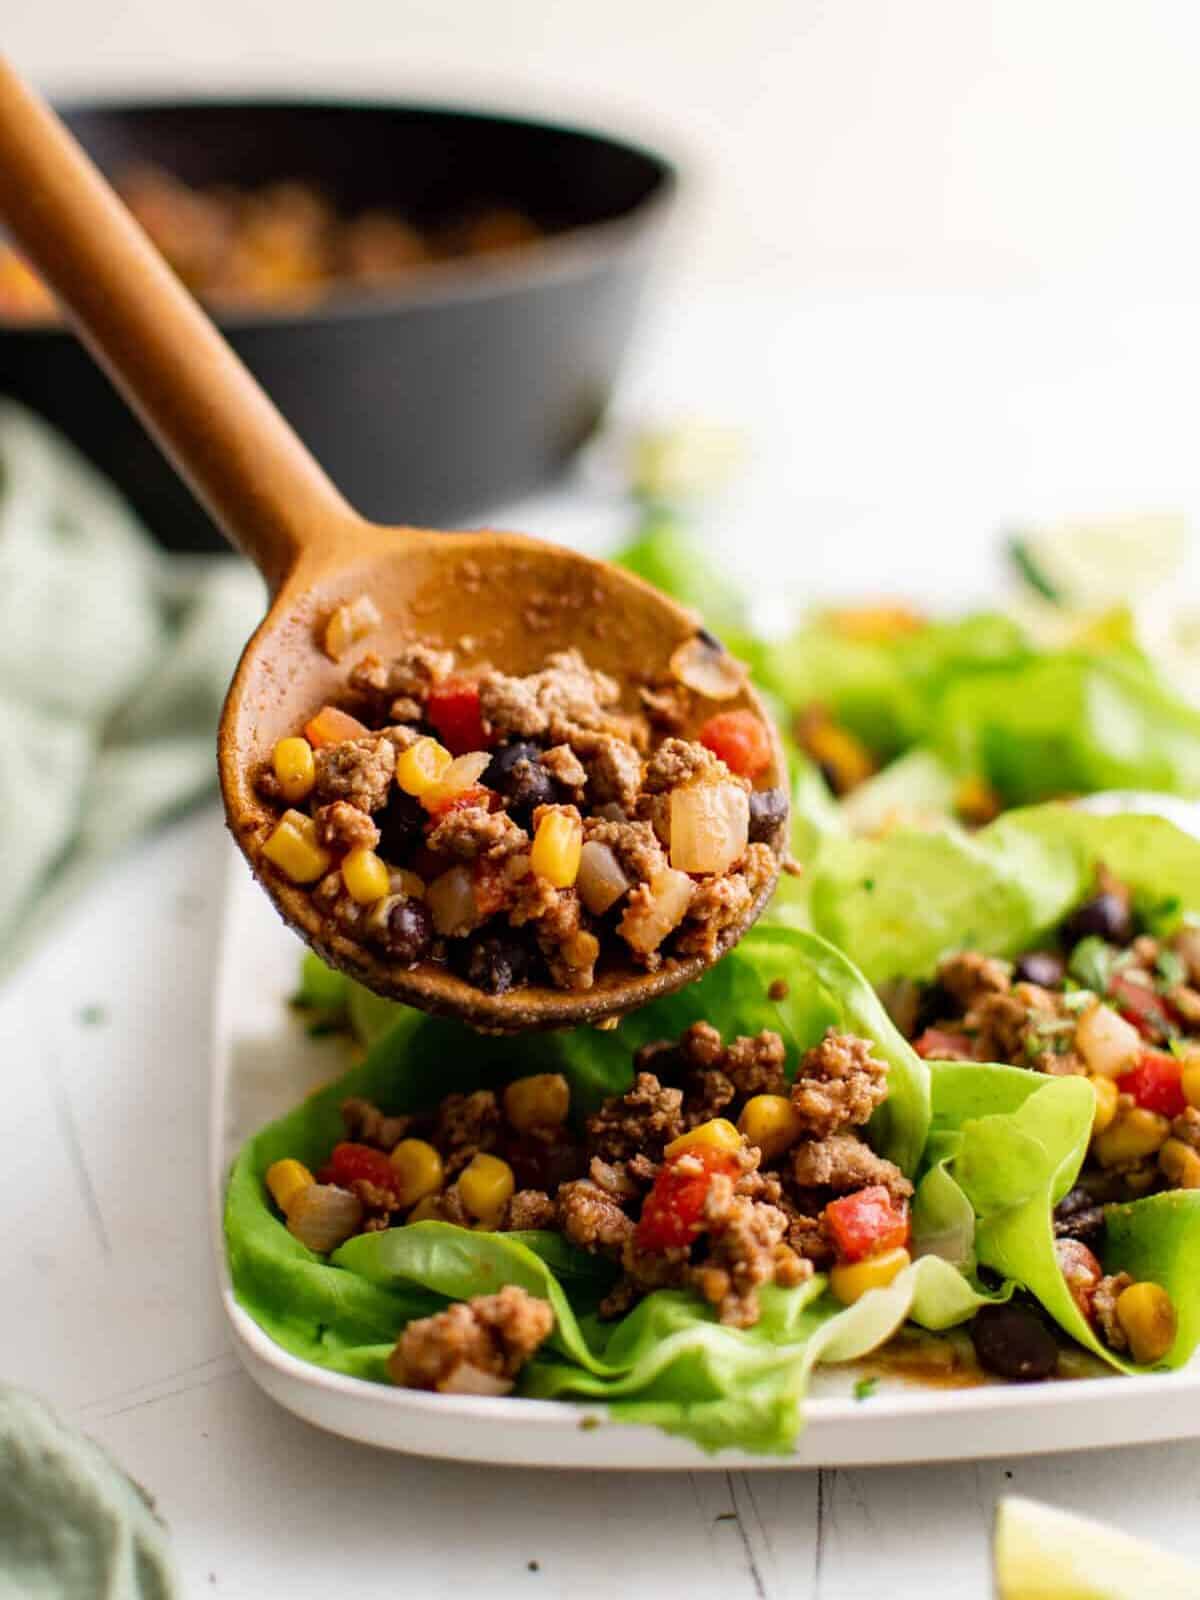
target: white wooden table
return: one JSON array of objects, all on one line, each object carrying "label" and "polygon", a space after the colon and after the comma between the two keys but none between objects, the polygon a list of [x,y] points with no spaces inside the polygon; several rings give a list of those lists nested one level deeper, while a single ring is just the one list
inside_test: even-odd
[{"label": "white wooden table", "polygon": [[[0,1260],[0,1376],[39,1391],[106,1445],[155,1495],[174,1532],[190,1592],[260,1600],[393,1600],[393,1596],[587,1597],[868,1597],[986,1596],[988,1526],[997,1494],[1011,1489],[1104,1517],[1200,1558],[1200,1458],[1192,1444],[962,1466],[793,1473],[602,1476],[477,1468],[389,1456],[318,1433],[276,1408],[239,1371],[218,1309],[209,1254],[205,1191],[210,989],[225,855],[215,805],[162,833],[116,867],[0,995],[4,1106],[0,1198],[6,1248]],[[900,581],[947,595],[982,588],[983,542],[1001,516],[1053,507],[1121,511],[1149,504],[1200,506],[1189,391],[1200,365],[1200,322],[1163,309],[1095,320],[1086,313],[918,304],[906,308],[837,305],[786,314],[710,305],[665,327],[632,391],[642,399],[760,420],[764,450],[736,526],[736,549],[778,558],[797,585],[807,572],[822,589]],[[612,513],[580,497],[523,508],[525,525],[598,541]]]}]

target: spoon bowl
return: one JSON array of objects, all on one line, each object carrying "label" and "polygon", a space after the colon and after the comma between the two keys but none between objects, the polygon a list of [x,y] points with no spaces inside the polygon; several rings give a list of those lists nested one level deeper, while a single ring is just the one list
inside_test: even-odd
[{"label": "spoon bowl", "polygon": [[[549,652],[574,646],[621,685],[625,710],[636,710],[638,684],[665,673],[672,651],[700,627],[699,618],[630,573],[519,534],[481,531],[454,534],[371,525],[352,511],[60,122],[0,58],[0,213],[34,266],[54,288],[81,335],[227,535],[261,569],[273,599],[270,610],[244,652],[225,704],[218,737],[218,762],[228,824],[239,847],[285,919],[329,962],[381,994],[494,1031],[569,1026],[617,1015],[690,982],[708,965],[704,958],[668,959],[652,974],[625,965],[600,970],[591,990],[577,991],[527,986],[493,996],[429,961],[411,967],[388,961],[331,929],[306,891],[290,883],[265,860],[262,849],[276,819],[254,788],[278,738],[295,732],[324,703],[338,699],[353,657],[334,663],[321,648],[321,627],[337,605],[368,594],[384,618],[368,647],[383,656],[414,640],[453,649],[462,668],[490,664],[514,675],[534,671]],[[753,708],[770,733],[771,764],[762,781],[786,786],[784,755],[771,719],[748,684],[721,706]],[[774,886],[773,876],[739,922],[724,930],[716,953],[724,954],[756,919]],[[786,845],[786,818],[771,841],[777,874]]]}]

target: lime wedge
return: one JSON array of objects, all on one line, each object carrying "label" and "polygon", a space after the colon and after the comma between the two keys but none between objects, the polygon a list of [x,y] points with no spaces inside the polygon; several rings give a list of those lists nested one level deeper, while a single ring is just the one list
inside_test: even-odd
[{"label": "lime wedge", "polygon": [[1170,1596],[1172,1600],[1200,1600],[1200,1569],[1148,1543],[1094,1521],[1023,1497],[1006,1497],[998,1502],[993,1543],[996,1600],[1145,1600],[1151,1596]]},{"label": "lime wedge", "polygon": [[1087,610],[1104,610],[1155,591],[1177,576],[1186,558],[1189,537],[1186,521],[1181,515],[1162,513],[1131,517],[1069,521],[1019,534],[1010,545],[1013,560],[1025,583],[1043,597],[1062,605]]}]

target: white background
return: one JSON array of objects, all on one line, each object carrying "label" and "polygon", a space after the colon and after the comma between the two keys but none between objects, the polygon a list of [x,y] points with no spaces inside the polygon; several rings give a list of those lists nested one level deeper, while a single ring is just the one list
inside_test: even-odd
[{"label": "white background", "polygon": [[[690,152],[694,181],[655,319],[632,370],[624,405],[748,419],[756,452],[727,537],[767,590],[894,585],[956,599],[989,588],[988,548],[996,527],[1047,514],[1200,505],[1196,185],[1200,164],[1200,6],[1140,0],[872,0],[600,0],[0,0],[0,41],[21,67],[50,89],[301,87],[472,99],[617,122]],[[309,1600],[439,1595],[804,1597],[985,1595],[987,1524],[996,1493],[1011,1487],[1096,1514],[1200,1556],[1200,1476],[1192,1445],[948,1468],[612,1480],[402,1462],[325,1437],[282,1414],[240,1375],[219,1315],[204,1229],[209,1010],[223,853],[214,809],[162,835],[116,869],[0,997],[0,1040],[7,1071],[0,1200],[10,1246],[0,1262],[0,1375],[37,1388],[104,1441],[159,1495],[186,1564],[190,1593]],[[591,541],[613,531],[611,511],[576,489],[505,519]]]}]

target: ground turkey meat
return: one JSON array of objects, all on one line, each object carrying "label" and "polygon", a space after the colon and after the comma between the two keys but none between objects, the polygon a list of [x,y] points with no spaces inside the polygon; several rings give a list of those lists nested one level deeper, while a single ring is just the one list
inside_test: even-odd
[{"label": "ground turkey meat", "polygon": [[582,793],[587,781],[587,771],[569,744],[559,744],[543,752],[539,760],[559,788],[570,793],[572,798],[577,801],[582,798]]},{"label": "ground turkey meat", "polygon": [[699,782],[732,782],[748,790],[750,786],[745,779],[735,777],[723,761],[701,744],[670,737],[664,741],[646,762],[643,787],[647,794],[664,794],[677,787]]},{"label": "ground turkey meat", "polygon": [[1190,1105],[1181,1114],[1173,1119],[1171,1126],[1171,1136],[1200,1153],[1200,1110]]},{"label": "ground turkey meat", "polygon": [[550,655],[543,670],[519,679],[496,671],[485,672],[479,679],[481,713],[487,726],[498,736],[516,735],[525,738],[547,736],[554,742],[568,742],[577,747],[573,734],[585,729],[611,729],[616,720],[608,709],[617,704],[620,688],[613,678],[589,668],[580,653],[574,649]]},{"label": "ground turkey meat", "polygon": [[352,1097],[342,1103],[341,1112],[347,1140],[366,1144],[390,1152],[407,1134],[414,1120],[411,1116],[387,1116],[374,1104],[362,1098]]},{"label": "ground turkey meat", "polygon": [[735,1038],[724,1053],[722,1069],[733,1083],[739,1096],[748,1098],[760,1094],[787,1094],[788,1086],[784,1070],[786,1051],[781,1035],[769,1030],[764,1030],[756,1035]]},{"label": "ground turkey meat", "polygon": [[937,976],[942,986],[965,1012],[987,995],[1007,992],[1011,985],[1009,964],[1001,960],[970,951],[950,955],[940,963]]},{"label": "ground turkey meat", "polygon": [[1121,1352],[1128,1348],[1128,1340],[1116,1314],[1116,1303],[1121,1293],[1133,1283],[1133,1278],[1126,1272],[1103,1276],[1093,1289],[1091,1304],[1093,1314],[1101,1336],[1110,1349]]},{"label": "ground turkey meat", "polygon": [[346,741],[315,750],[316,785],[315,792],[322,802],[344,800],[366,813],[382,809],[387,799],[395,769],[396,752],[394,744],[384,736],[373,736]]},{"label": "ground turkey meat", "polygon": [[830,1030],[820,1043],[805,1054],[791,1090],[792,1103],[812,1137],[821,1138],[847,1127],[865,1123],[887,1094],[887,1065],[872,1055],[872,1047],[866,1040]]},{"label": "ground turkey meat", "polygon": [[480,1090],[467,1095],[457,1093],[447,1096],[439,1106],[432,1141],[447,1158],[447,1168],[463,1166],[478,1151],[491,1149],[495,1143],[500,1123],[500,1112],[496,1097],[490,1090]]},{"label": "ground turkey meat", "polygon": [[586,771],[588,799],[595,805],[615,804],[627,812],[632,809],[638,797],[642,778],[642,759],[637,749],[626,740],[613,734],[599,731],[582,731],[574,735],[574,748]]},{"label": "ground turkey meat", "polygon": [[374,652],[366,654],[350,673],[350,685],[370,702],[377,711],[383,711],[396,698],[411,699],[421,708],[434,682],[449,675],[454,667],[454,654],[417,643],[405,646],[401,653],[386,663]]},{"label": "ground turkey meat", "polygon": [[814,1269],[812,1263],[797,1256],[785,1241],[789,1218],[776,1207],[733,1196],[721,1214],[710,1218],[712,1233],[709,1253],[704,1262],[691,1270],[690,1281],[716,1310],[722,1324],[745,1328],[757,1322],[760,1311],[758,1288],[772,1282],[791,1288],[811,1277]]},{"label": "ground turkey meat", "polygon": [[885,1186],[895,1201],[907,1199],[913,1192],[912,1184],[893,1163],[877,1155],[863,1140],[851,1133],[838,1133],[815,1140],[805,1140],[795,1146],[791,1154],[792,1180],[799,1189],[831,1189],[840,1194],[876,1185]]},{"label": "ground turkey meat", "polygon": [[478,805],[451,811],[442,818],[430,832],[426,842],[429,849],[439,854],[463,860],[472,860],[482,856],[494,861],[503,860],[527,849],[530,844],[529,836],[503,811],[491,812],[486,806]]},{"label": "ground turkey meat", "polygon": [[509,1200],[504,1219],[503,1231],[536,1231],[552,1229],[556,1221],[556,1206],[547,1193],[533,1189],[523,1189],[516,1192]]},{"label": "ground turkey meat", "polygon": [[373,850],[379,842],[380,832],[373,820],[366,812],[345,801],[340,800],[319,808],[314,815],[319,838],[322,844],[341,853],[345,853],[358,848]]},{"label": "ground turkey meat", "polygon": [[700,955],[707,962],[714,960],[720,947],[722,935],[726,929],[741,922],[764,884],[769,880],[774,870],[774,859],[767,845],[753,844],[748,847],[744,870],[724,877],[710,878],[700,883],[690,903],[676,946],[681,955]]},{"label": "ground turkey meat", "polygon": [[1010,992],[986,994],[968,1013],[963,1021],[975,1038],[976,1059],[1021,1062],[1038,1051],[1038,1023],[1053,1020],[1059,1010],[1055,994],[1035,984],[1019,982]]},{"label": "ground turkey meat", "polygon": [[614,853],[623,871],[635,882],[648,883],[658,876],[668,865],[667,857],[651,825],[644,821],[618,821],[599,818],[587,818],[584,823],[585,840],[606,844]]},{"label": "ground turkey meat", "polygon": [[555,1316],[547,1302],[534,1297],[518,1286],[508,1285],[495,1294],[453,1304],[435,1315],[408,1324],[388,1361],[389,1376],[400,1386],[457,1393],[500,1394],[509,1392],[518,1373],[553,1330]]},{"label": "ground turkey meat", "polygon": [[625,1096],[607,1101],[601,1109],[588,1119],[586,1127],[589,1153],[608,1162],[619,1162],[640,1154],[656,1160],[661,1158],[664,1147],[684,1131],[682,1110],[683,1094],[680,1089],[664,1087],[652,1073],[639,1072],[631,1089]]},{"label": "ground turkey meat", "polygon": [[599,1250],[619,1252],[634,1232],[634,1222],[611,1194],[589,1179],[580,1179],[561,1186],[558,1192],[557,1205],[559,1227],[571,1242],[591,1252]]}]

